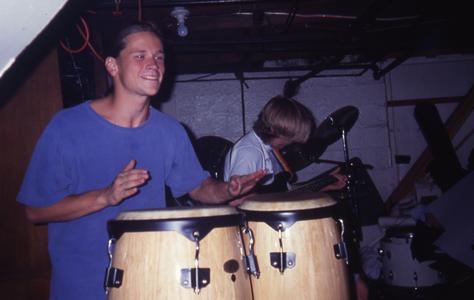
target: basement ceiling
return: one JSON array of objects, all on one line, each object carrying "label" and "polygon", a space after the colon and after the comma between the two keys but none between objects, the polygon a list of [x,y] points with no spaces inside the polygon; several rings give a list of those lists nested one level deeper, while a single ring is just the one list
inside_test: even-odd
[{"label": "basement ceiling", "polygon": [[[390,69],[409,57],[459,53],[474,53],[474,28],[472,18],[463,17],[463,7],[455,6],[454,2],[403,0],[394,1],[306,0],[283,1],[215,0],[174,1],[152,0],[90,0],[84,7],[82,15],[89,25],[93,34],[107,35],[121,22],[140,18],[157,23],[163,32],[168,57],[176,74],[299,70],[317,70],[332,68],[355,68],[363,66],[374,71],[374,76],[380,78],[387,70],[379,70],[375,63],[390,58],[396,59]],[[185,22],[189,34],[183,38],[177,34],[177,19],[170,14],[174,7],[185,7],[189,12]]]}]

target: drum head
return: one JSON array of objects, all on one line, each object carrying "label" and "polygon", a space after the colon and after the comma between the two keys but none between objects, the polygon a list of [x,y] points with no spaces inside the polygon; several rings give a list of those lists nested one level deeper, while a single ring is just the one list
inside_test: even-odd
[{"label": "drum head", "polygon": [[129,211],[123,212],[118,215],[116,219],[119,220],[160,220],[169,219],[192,218],[235,215],[240,213],[233,207],[225,205],[221,206],[190,207],[174,208],[165,209],[149,210],[143,210]]},{"label": "drum head", "polygon": [[328,195],[324,193],[306,192],[289,192],[285,193],[263,194],[253,196],[242,203],[238,208],[245,211],[266,211],[270,212],[275,211],[290,211],[323,208],[333,206],[338,203]]}]

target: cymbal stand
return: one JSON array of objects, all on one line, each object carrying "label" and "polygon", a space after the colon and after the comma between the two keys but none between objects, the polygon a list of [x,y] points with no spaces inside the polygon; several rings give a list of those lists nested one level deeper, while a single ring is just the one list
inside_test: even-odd
[{"label": "cymbal stand", "polygon": [[343,150],[346,164],[349,160],[348,148],[347,141],[347,134],[344,128],[341,128],[342,136],[343,146]]},{"label": "cymbal stand", "polygon": [[357,187],[355,184],[355,164],[349,160],[349,154],[347,140],[347,132],[342,126],[339,129],[342,135],[344,157],[345,159],[345,173],[347,177],[347,182],[345,190],[342,194],[342,205],[344,213],[343,219],[345,219],[346,229],[348,233],[344,238],[348,251],[349,265],[352,272],[360,273],[362,268],[362,263],[360,253],[360,242],[362,238],[361,229],[359,219],[359,207],[358,200],[356,196],[356,191]]},{"label": "cymbal stand", "polygon": [[344,127],[339,128],[342,135],[343,147],[344,156],[346,164],[348,181],[346,186],[347,196],[346,202],[347,200],[351,206],[351,215],[352,231],[352,235],[355,243],[361,241],[361,229],[359,223],[359,206],[357,198],[354,194],[355,194],[355,181],[353,169],[354,165],[349,159],[349,155],[347,139],[347,133]]}]

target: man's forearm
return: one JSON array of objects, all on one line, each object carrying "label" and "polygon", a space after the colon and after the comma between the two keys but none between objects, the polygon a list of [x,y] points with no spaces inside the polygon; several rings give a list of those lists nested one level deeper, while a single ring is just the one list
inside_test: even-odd
[{"label": "man's forearm", "polygon": [[232,196],[230,195],[228,187],[229,183],[221,181],[216,180],[210,177],[209,177],[203,181],[200,186],[189,193],[192,199],[203,203],[210,204],[218,204],[223,203],[232,199]]},{"label": "man's forearm", "polygon": [[96,190],[77,195],[68,196],[53,205],[46,207],[38,207],[26,206],[25,209],[28,220],[34,223],[43,223],[65,221],[69,221],[89,214],[100,210],[107,206],[107,202],[105,198],[103,190]]}]

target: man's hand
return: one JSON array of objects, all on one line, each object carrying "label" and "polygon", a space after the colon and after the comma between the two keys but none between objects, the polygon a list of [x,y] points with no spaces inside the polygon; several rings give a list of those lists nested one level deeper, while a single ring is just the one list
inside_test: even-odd
[{"label": "man's hand", "polygon": [[367,284],[361,277],[354,279],[357,281],[355,282],[356,288],[356,296],[357,300],[367,300],[369,297],[369,289]]},{"label": "man's hand", "polygon": [[139,187],[145,183],[149,179],[149,175],[147,171],[142,169],[135,169],[136,161],[132,160],[127,165],[117,176],[109,187],[101,189],[88,191],[80,194],[67,196],[54,204],[46,207],[38,207],[26,206],[25,209],[27,217],[32,223],[44,223],[60,221],[67,221],[76,219],[100,210],[108,206],[117,205],[125,199],[137,193]]},{"label": "man's hand", "polygon": [[329,174],[337,179],[337,181],[327,186],[320,191],[330,191],[339,190],[345,187],[347,183],[348,180],[346,176],[340,173],[340,167],[338,167]]},{"label": "man's hand", "polygon": [[123,170],[119,173],[110,186],[105,189],[104,194],[105,201],[107,202],[107,205],[117,205],[125,199],[137,193],[140,186],[141,186],[149,179],[149,175],[147,170],[141,169],[135,169],[136,164],[136,160],[131,160]]},{"label": "man's hand", "polygon": [[202,182],[200,186],[189,192],[191,198],[200,202],[210,204],[220,204],[230,202],[231,205],[237,205],[241,203],[245,197],[265,175],[265,171],[261,170],[250,174],[241,176],[235,175],[231,177],[229,182],[220,181],[213,178],[209,177]]},{"label": "man's hand", "polygon": [[228,191],[231,196],[233,200],[229,202],[229,205],[234,206],[238,206],[251,196],[252,194],[249,193],[262,178],[266,175],[265,171],[261,170],[247,175],[239,176],[237,175],[231,176],[228,186]]},{"label": "man's hand", "polygon": [[234,206],[234,207],[238,206],[244,202],[249,198],[254,195],[256,194],[254,193],[250,193],[243,196],[239,197],[238,197],[234,199],[228,203],[230,206]]},{"label": "man's hand", "polygon": [[266,172],[264,170],[260,170],[253,173],[245,175],[235,175],[231,177],[228,183],[227,190],[231,198],[234,198],[245,195],[252,190],[259,181],[265,176]]}]

